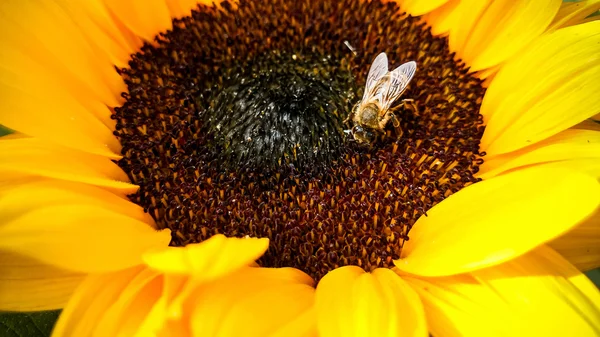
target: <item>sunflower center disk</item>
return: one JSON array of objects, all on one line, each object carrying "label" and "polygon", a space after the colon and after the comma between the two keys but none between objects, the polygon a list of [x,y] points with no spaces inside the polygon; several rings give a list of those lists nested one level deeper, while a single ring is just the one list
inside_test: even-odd
[{"label": "sunflower center disk", "polygon": [[[445,39],[433,37],[427,28],[405,14],[392,2],[346,0],[334,2],[310,0],[245,1],[234,8],[226,2],[218,7],[201,6],[189,17],[174,21],[173,30],[158,36],[154,46],[146,45],[132,57],[129,68],[119,70],[129,88],[124,106],[115,109],[116,132],[124,148],[120,165],[141,189],[129,197],[153,216],[160,227],[173,230],[172,246],[203,241],[218,233],[238,237],[269,237],[271,245],[259,264],[270,267],[296,267],[319,279],[333,268],[355,264],[367,269],[392,266],[415,221],[431,207],[476,180],[473,175],[482,161],[477,150],[484,128],[478,110],[484,91],[480,81],[468,74],[464,66],[455,62]],[[367,73],[374,56],[383,51],[387,53],[392,67],[415,59],[419,69],[403,97],[413,99],[415,104],[400,106],[394,113],[401,124],[373,147],[358,146],[344,131],[343,121],[362,94]]]},{"label": "sunflower center disk", "polygon": [[[261,169],[273,169],[286,164],[305,170],[326,164],[339,156],[343,143],[342,117],[347,115],[346,107],[354,100],[354,92],[347,90],[354,83],[350,70],[344,70],[337,64],[331,64],[327,58],[308,59],[294,54],[283,56],[275,53],[270,55],[228,67],[227,83],[225,87],[217,89],[215,96],[206,100],[202,96],[197,102],[201,109],[200,116],[206,134],[213,138],[209,145],[219,154],[218,159],[230,169],[237,170],[244,168]],[[205,109],[201,108],[206,104],[210,105]]]}]

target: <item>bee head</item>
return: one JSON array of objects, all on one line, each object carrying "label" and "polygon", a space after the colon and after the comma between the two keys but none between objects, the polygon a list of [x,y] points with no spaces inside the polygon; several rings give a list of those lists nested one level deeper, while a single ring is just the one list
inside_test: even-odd
[{"label": "bee head", "polygon": [[370,145],[374,143],[377,139],[377,133],[373,130],[367,128],[363,128],[363,127],[359,125],[355,125],[352,129],[352,134],[354,138],[358,143],[363,144]]}]

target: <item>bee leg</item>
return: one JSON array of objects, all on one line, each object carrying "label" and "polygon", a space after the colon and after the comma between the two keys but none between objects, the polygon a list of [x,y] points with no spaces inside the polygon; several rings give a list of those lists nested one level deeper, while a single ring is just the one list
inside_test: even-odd
[{"label": "bee leg", "polygon": [[343,121],[342,123],[344,124],[348,123],[353,115],[353,110]]},{"label": "bee leg", "polygon": [[385,114],[383,118],[380,120],[378,124],[380,129],[383,130],[389,121],[392,120],[395,127],[397,122],[395,116],[392,112],[388,110]]},{"label": "bee leg", "polygon": [[409,106],[410,104],[410,109],[414,112],[416,116],[419,116],[419,112],[418,107],[414,100],[415,99],[403,99],[402,102],[403,105],[407,104],[407,102]]},{"label": "bee leg", "polygon": [[345,124],[351,121],[354,116],[357,109],[360,103],[360,102],[355,105],[350,113],[347,117],[343,122],[343,124]]},{"label": "bee leg", "polygon": [[394,114],[392,114],[392,118],[391,118],[393,126],[395,127],[393,128],[399,128],[400,126],[400,119]]}]

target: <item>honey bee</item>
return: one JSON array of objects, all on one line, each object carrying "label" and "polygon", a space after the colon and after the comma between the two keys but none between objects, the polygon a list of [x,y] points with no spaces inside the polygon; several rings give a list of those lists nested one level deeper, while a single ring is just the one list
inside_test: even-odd
[{"label": "honey bee", "polygon": [[399,121],[390,109],[391,105],[400,97],[407,87],[416,72],[416,62],[412,61],[403,64],[392,71],[388,71],[388,60],[385,53],[380,53],[373,62],[368,73],[365,90],[362,100],[357,103],[348,117],[344,122],[353,121],[353,126],[351,132],[355,140],[359,143],[363,143],[372,144],[376,139],[377,135],[382,134],[388,122],[391,120],[396,128],[399,126]]}]

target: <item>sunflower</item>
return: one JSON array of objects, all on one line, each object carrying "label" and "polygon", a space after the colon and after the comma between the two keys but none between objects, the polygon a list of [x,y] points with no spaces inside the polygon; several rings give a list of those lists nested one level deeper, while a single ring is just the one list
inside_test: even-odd
[{"label": "sunflower", "polygon": [[[598,1],[448,1],[280,0],[211,3],[193,0],[111,1],[52,0],[36,2],[10,2],[0,4],[1,123],[17,132],[0,139],[0,255],[0,309],[14,312],[64,308],[53,336],[198,336],[213,335],[278,336],[515,335],[600,335],[600,293],[580,271],[599,267],[600,133],[592,117],[600,112],[600,23],[589,16],[600,8]],[[369,66],[379,51],[386,51],[393,66],[415,59],[418,71],[403,96],[409,100],[392,108],[399,125],[389,125],[369,147],[354,141],[345,119],[362,96]]]}]

